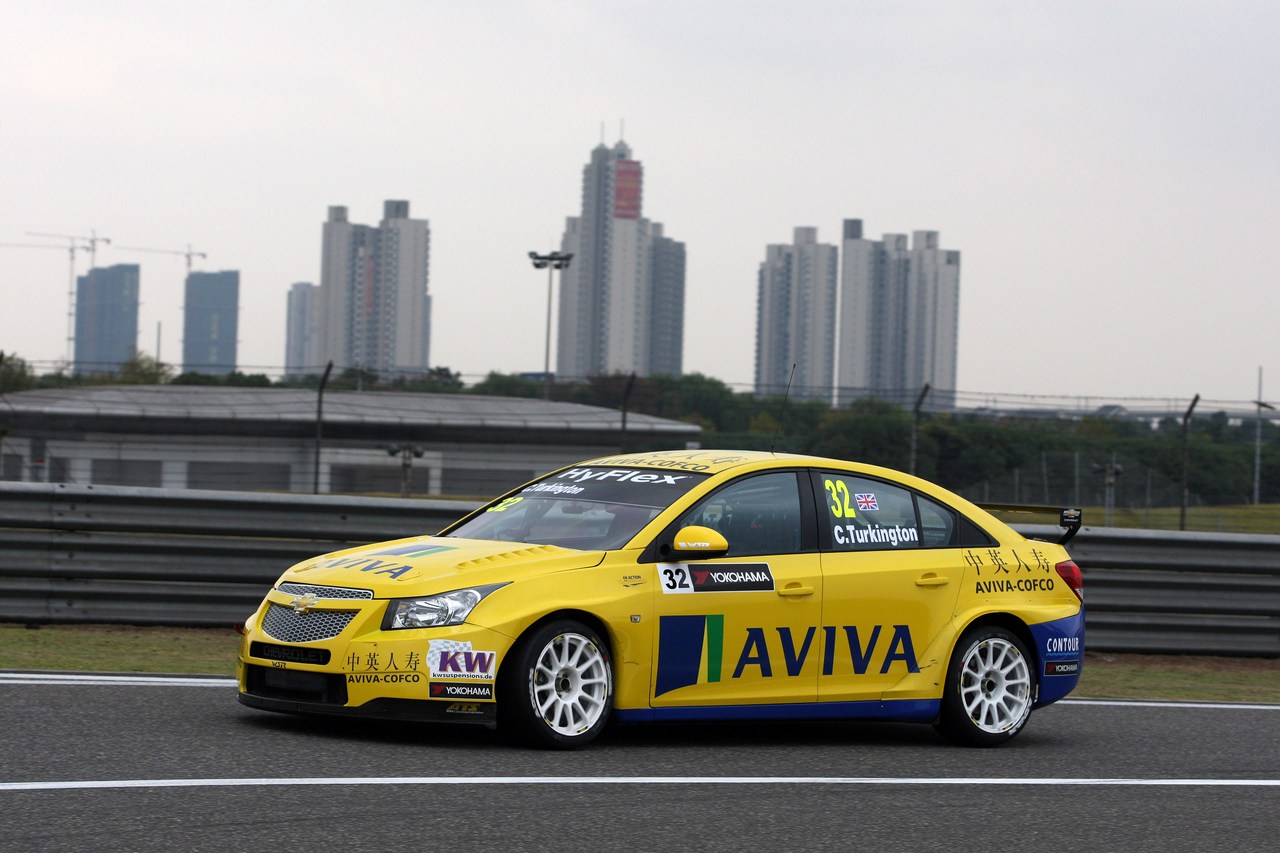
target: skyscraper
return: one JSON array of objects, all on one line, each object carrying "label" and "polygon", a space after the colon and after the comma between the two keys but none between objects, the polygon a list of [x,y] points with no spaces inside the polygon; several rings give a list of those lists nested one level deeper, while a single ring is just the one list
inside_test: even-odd
[{"label": "skyscraper", "polygon": [[119,264],[110,267],[90,269],[86,275],[77,277],[75,313],[75,340],[74,373],[97,373],[114,372],[137,354],[137,332],[140,285],[140,267],[136,264]]},{"label": "skyscraper", "polygon": [[331,206],[322,236],[318,364],[331,359],[340,370],[351,367],[371,370],[384,377],[419,373],[429,368],[430,302],[428,291],[430,228],[428,221],[409,218],[409,201],[385,201],[384,214],[378,228],[348,222],[347,207]]},{"label": "skyscraper", "polygon": [[312,283],[298,282],[292,285],[287,295],[287,314],[285,368],[285,375],[291,377],[320,372],[321,367],[318,352],[318,287]]},{"label": "skyscraper", "polygon": [[663,374],[677,376],[682,374],[686,260],[684,243],[664,236],[662,225],[654,223],[652,230],[651,267],[652,297],[650,301],[650,354],[648,375]]},{"label": "skyscraper", "polygon": [[931,386],[929,401],[945,407],[954,405],[958,335],[958,301],[960,252],[940,249],[937,231],[914,231],[909,246],[906,235],[886,234],[881,242],[863,239],[861,219],[847,219],[844,223],[840,300],[840,340],[837,404],[843,405],[858,397],[875,396],[909,406],[926,383]]},{"label": "skyscraper", "polygon": [[226,375],[236,370],[237,362],[239,271],[191,272],[186,279],[184,301],[183,372]]},{"label": "skyscraper", "polygon": [[563,378],[578,379],[600,374],[636,372],[640,377],[660,373],[680,374],[682,367],[685,245],[665,236],[661,225],[642,218],[643,170],[624,141],[609,148],[602,144],[592,150],[590,162],[584,167],[581,216],[568,217],[560,249],[575,255],[571,266],[561,274],[557,371]]},{"label": "skyscraper", "polygon": [[758,275],[757,335],[755,391],[758,396],[783,395],[791,382],[791,396],[798,398],[831,401],[834,378],[836,303],[839,253],[835,245],[818,243],[816,227],[796,227],[791,245],[769,245]]}]

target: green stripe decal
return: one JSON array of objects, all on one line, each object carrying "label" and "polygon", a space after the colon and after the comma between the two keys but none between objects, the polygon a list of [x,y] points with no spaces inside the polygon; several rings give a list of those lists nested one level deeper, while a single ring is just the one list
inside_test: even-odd
[{"label": "green stripe decal", "polygon": [[722,656],[723,650],[724,616],[720,614],[706,616],[707,662],[707,679],[709,683],[718,683],[721,679]]}]

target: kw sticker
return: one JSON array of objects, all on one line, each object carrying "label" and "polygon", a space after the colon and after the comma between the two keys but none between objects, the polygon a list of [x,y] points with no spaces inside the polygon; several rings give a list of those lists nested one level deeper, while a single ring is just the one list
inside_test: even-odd
[{"label": "kw sticker", "polygon": [[431,640],[426,658],[432,680],[489,681],[493,680],[495,673],[496,652],[473,650],[471,641]]}]

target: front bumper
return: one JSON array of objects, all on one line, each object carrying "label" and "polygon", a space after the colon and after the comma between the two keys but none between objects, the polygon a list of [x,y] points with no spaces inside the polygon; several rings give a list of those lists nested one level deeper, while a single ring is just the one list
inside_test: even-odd
[{"label": "front bumper", "polygon": [[238,698],[242,705],[262,710],[296,714],[325,715],[401,721],[447,722],[493,726],[496,722],[496,704],[492,702],[385,697],[375,698],[355,706],[347,704],[346,684],[344,675],[281,670],[250,664],[242,664],[242,688]]},{"label": "front bumper", "polygon": [[273,590],[245,627],[239,654],[238,678],[241,704],[258,709],[290,713],[493,724],[496,713],[496,679],[499,663],[512,644],[510,638],[488,629],[466,624],[441,628],[384,631],[381,626],[387,600],[326,600],[300,614],[289,607],[290,595]]}]

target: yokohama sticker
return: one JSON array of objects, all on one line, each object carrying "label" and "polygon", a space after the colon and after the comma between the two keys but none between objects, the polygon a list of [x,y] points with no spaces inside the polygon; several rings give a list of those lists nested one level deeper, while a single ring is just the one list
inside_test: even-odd
[{"label": "yokohama sticker", "polygon": [[713,565],[702,564],[696,565],[673,563],[663,563],[658,566],[661,589],[667,594],[714,592],[771,591],[775,589],[774,579],[767,563],[740,563]]},{"label": "yokohama sticker", "polygon": [[1051,676],[1076,675],[1079,671],[1079,660],[1060,660],[1058,661],[1047,661],[1045,665],[1044,675]]},{"label": "yokohama sticker", "polygon": [[429,696],[433,699],[444,699],[491,700],[493,696],[493,684],[480,684],[438,683],[432,682],[429,688]]}]

